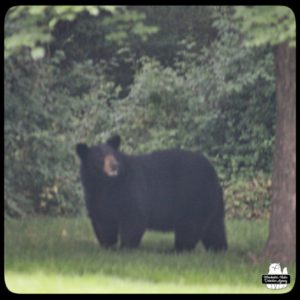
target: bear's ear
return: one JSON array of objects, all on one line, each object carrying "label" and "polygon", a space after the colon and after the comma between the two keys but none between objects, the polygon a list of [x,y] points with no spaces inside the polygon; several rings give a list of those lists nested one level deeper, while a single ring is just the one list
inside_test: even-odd
[{"label": "bear's ear", "polygon": [[121,139],[119,135],[116,135],[112,136],[112,137],[108,139],[106,143],[116,150],[118,150],[119,147],[121,142]]},{"label": "bear's ear", "polygon": [[76,151],[78,156],[82,159],[84,159],[85,158],[88,151],[88,146],[86,144],[80,143],[76,145]]}]

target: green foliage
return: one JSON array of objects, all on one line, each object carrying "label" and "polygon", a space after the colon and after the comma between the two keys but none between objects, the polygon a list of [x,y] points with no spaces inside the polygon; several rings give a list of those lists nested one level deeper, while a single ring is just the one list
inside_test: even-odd
[{"label": "green foliage", "polygon": [[[109,121],[109,108],[106,102],[112,98],[115,90],[113,84],[107,83],[103,80],[99,83],[101,70],[101,66],[92,65],[88,62],[75,64],[71,70],[60,70],[55,67],[56,56],[51,60],[33,61],[28,58],[26,65],[15,59],[8,59],[5,67],[6,81],[5,98],[5,181],[6,203],[7,212],[12,215],[22,215],[33,211],[45,213],[65,214],[78,213],[83,209],[82,194],[78,181],[78,167],[75,163],[75,145],[78,141],[86,139],[93,142],[101,133]],[[82,91],[81,96],[74,96],[74,87]],[[69,85],[72,78],[75,86]],[[59,79],[66,77],[66,81]],[[88,80],[89,87],[86,86]]]},{"label": "green foliage", "polygon": [[149,26],[144,24],[143,22],[145,19],[145,14],[140,13],[134,10],[128,10],[123,7],[117,10],[113,18],[109,17],[105,17],[102,24],[105,26],[109,26],[110,30],[105,37],[107,41],[111,42],[115,42],[119,45],[124,44],[124,40],[128,39],[130,33],[139,37],[143,40],[147,40],[148,35],[155,33],[159,30],[157,26]]},{"label": "green foliage", "polygon": [[102,24],[109,25],[112,30],[106,33],[106,40],[122,45],[130,32],[131,33],[146,41],[148,35],[158,31],[157,26],[146,26],[143,22],[146,16],[135,11],[128,11],[126,7],[104,6],[16,6],[9,10],[6,17],[5,28],[6,37],[5,38],[5,57],[18,53],[24,47],[31,48],[32,59],[39,59],[44,57],[45,52],[41,46],[52,41],[53,41],[53,33],[57,24],[63,21],[69,22],[74,21],[78,14],[83,14],[87,12],[96,18],[101,13],[105,13],[110,16],[105,17]]},{"label": "green foliage", "polygon": [[259,46],[267,44],[275,45],[287,41],[291,47],[296,47],[296,22],[294,12],[288,6],[249,6],[246,7],[240,6],[235,8],[235,18],[240,21],[240,28],[241,32],[246,34],[246,46]]},{"label": "green foliage", "polygon": [[185,36],[191,36],[195,38],[196,44],[194,51],[198,51],[201,47],[214,38],[216,30],[211,27],[212,20],[210,16],[213,9],[209,7],[189,6],[131,6],[127,7],[117,7],[112,15],[101,10],[98,17],[92,17],[85,13],[81,13],[72,21],[65,21],[59,22],[53,31],[54,40],[51,44],[51,51],[61,50],[65,51],[65,59],[61,62],[62,67],[76,61],[92,60],[94,63],[105,62],[107,76],[118,85],[122,87],[120,98],[127,96],[136,71],[138,67],[137,62],[143,55],[159,60],[163,66],[172,66],[176,52],[181,48],[180,40]]},{"label": "green foliage", "polygon": [[128,94],[128,89],[135,71],[135,66],[137,58],[141,51],[145,51],[145,45],[149,45],[148,38],[160,29],[155,24],[146,22],[146,17],[144,13],[136,10],[134,7],[128,8],[123,6],[121,7],[116,7],[112,14],[105,10],[101,10],[98,17],[92,17],[84,12],[80,14],[72,21],[62,21],[58,23],[53,30],[53,35],[55,39],[51,44],[50,51],[64,51],[65,56],[61,63],[61,67],[72,64],[73,61],[82,61],[91,60],[94,64],[102,63],[105,67],[105,74],[109,79],[122,87],[121,98]]},{"label": "green foliage", "polygon": [[5,57],[8,58],[11,54],[16,54],[24,47],[29,47],[31,50],[32,59],[39,59],[44,57],[44,49],[39,45],[49,43],[52,39],[51,31],[58,21],[65,20],[73,21],[77,14],[85,10],[94,15],[98,15],[98,7],[82,6],[14,6],[7,13],[5,23]]},{"label": "green foliage", "polygon": [[[116,103],[115,110],[119,114],[115,125],[126,141],[125,150],[134,153],[141,153],[158,149],[174,147],[190,149],[203,152],[212,160],[218,171],[226,191],[226,208],[230,216],[252,218],[268,215],[270,199],[269,187],[274,138],[275,100],[275,88],[273,56],[269,48],[253,49],[246,48],[240,43],[241,39],[237,26],[230,23],[230,15],[221,19],[215,24],[219,31],[219,38],[208,47],[203,49],[200,55],[193,52],[193,40],[183,40],[182,47],[175,68],[163,67],[158,61],[145,58],[141,60],[141,70],[136,73],[135,80],[127,99]],[[258,181],[262,186],[252,187]]]},{"label": "green foliage", "polygon": [[232,23],[230,15],[221,17],[217,26],[220,36],[208,48],[204,48],[200,56],[185,59],[188,63],[180,66],[182,74],[187,74],[187,88],[196,91],[193,103],[192,118],[195,122],[194,129],[198,134],[194,138],[206,153],[217,158],[217,165],[223,167],[228,181],[231,176],[249,176],[252,172],[256,173],[259,169],[270,172],[272,156],[272,147],[274,138],[275,92],[275,82],[273,74],[274,65],[272,55],[267,48],[259,49],[247,49],[240,43],[241,39],[236,24]]},{"label": "green foliage", "polygon": [[[210,157],[217,169],[225,188],[226,210],[229,217],[254,218],[268,215],[270,200],[270,181],[269,177],[272,159],[274,107],[273,92],[270,88],[270,80],[264,83],[258,77],[249,87],[246,80],[245,87],[238,85],[241,91],[237,93],[224,84],[228,92],[222,91],[214,97],[207,98],[196,89],[195,84],[203,84],[203,88],[213,82],[204,77],[202,82],[198,79],[206,73],[199,71],[198,77],[188,76],[181,76],[177,71],[170,68],[163,68],[157,61],[145,60],[143,67],[137,75],[136,80],[127,99],[115,104],[115,110],[119,115],[115,127],[125,141],[125,145],[123,149],[131,153],[141,153],[164,148],[184,148],[203,152]],[[254,84],[266,85],[263,93],[267,93],[264,103],[259,103],[264,94],[259,95],[253,94],[252,99],[241,101],[239,97],[249,97],[250,91]],[[267,65],[271,62],[266,55],[266,60],[257,64]],[[211,69],[207,74],[212,75]],[[192,78],[197,78],[196,82]]]},{"label": "green foliage", "polygon": [[[133,149],[143,152],[145,149],[152,150],[159,144],[163,147],[181,147],[203,151],[211,157],[215,157],[224,170],[228,181],[232,175],[250,175],[256,170],[270,171],[273,141],[275,108],[274,97],[273,57],[265,50],[250,50],[240,45],[238,33],[225,34],[226,32],[208,49],[204,49],[202,55],[197,57],[187,57],[179,62],[177,68],[163,67],[156,61],[143,59],[141,70],[137,73],[129,95],[126,99],[117,104],[116,110],[128,111],[118,121],[118,129],[128,137],[128,142],[134,141]],[[127,123],[130,118],[130,131],[126,131]],[[255,56],[260,58],[253,63]]]},{"label": "green foliage", "polygon": [[214,7],[206,6],[183,6],[141,6],[129,7],[129,9],[134,9],[146,15],[145,24],[159,26],[159,31],[149,36],[148,40],[142,43],[142,45],[138,43],[133,44],[132,47],[133,51],[141,52],[141,46],[143,47],[143,54],[156,59],[164,66],[173,66],[175,56],[182,46],[180,42],[183,39],[193,37],[195,44],[195,52],[199,51],[203,46],[207,45],[215,38],[216,32],[215,28],[212,27]]},{"label": "green foliage", "polygon": [[125,112],[117,119],[117,130],[123,134],[127,143],[132,147],[129,151],[134,149],[136,153],[154,150],[160,148],[181,147],[183,137],[180,132],[181,120],[187,109],[186,108],[188,96],[189,91],[184,88],[184,79],[176,74],[174,70],[170,68],[164,68],[155,60],[145,58],[140,61],[143,66],[136,76],[135,82],[128,97],[120,102],[116,103],[115,111]]},{"label": "green foliage", "polygon": [[[30,37],[21,36],[29,41],[28,47],[11,46],[13,50],[5,61],[5,212],[13,216],[21,216],[35,212],[47,214],[80,214],[83,210],[82,190],[79,181],[79,165],[75,155],[74,146],[79,141],[93,144],[104,141],[113,133],[122,134],[122,151],[137,154],[164,148],[183,148],[201,152],[208,156],[215,166],[225,189],[227,214],[231,217],[257,218],[268,214],[270,193],[269,189],[274,139],[275,92],[273,56],[270,47],[248,48],[244,46],[239,23],[233,21],[234,9],[230,7],[189,9],[185,7],[182,14],[183,23],[187,25],[189,15],[193,21],[186,34],[182,23],[176,28],[180,14],[179,8],[162,9],[161,14],[155,8],[137,7],[137,11],[120,7],[112,10],[99,8],[99,18],[83,12],[71,21],[60,19],[49,32],[54,39],[45,47],[41,40],[30,45]],[[23,29],[38,34],[40,30],[35,30],[37,19],[47,23],[53,17],[52,12],[62,15],[80,12],[61,7],[41,7],[8,11],[10,15],[6,21],[6,41],[12,41]],[[203,42],[196,33],[195,24],[201,24],[206,28]],[[151,21],[156,20],[155,26],[162,29],[151,35],[156,29],[150,27]],[[124,35],[114,40],[110,35],[124,31]],[[167,27],[172,24],[171,38],[167,41]],[[41,18],[50,8],[49,17]],[[208,17],[196,22],[198,16]],[[149,38],[144,41],[140,40],[142,36]],[[151,12],[157,12],[157,16],[151,16]],[[140,27],[142,22],[148,29]]]},{"label": "green foliage", "polygon": [[226,201],[225,205],[226,217],[231,218],[250,219],[265,218],[269,217],[269,213],[271,197],[271,181],[270,176],[260,172],[254,177],[247,180],[243,178],[236,178],[226,183],[224,196]]}]

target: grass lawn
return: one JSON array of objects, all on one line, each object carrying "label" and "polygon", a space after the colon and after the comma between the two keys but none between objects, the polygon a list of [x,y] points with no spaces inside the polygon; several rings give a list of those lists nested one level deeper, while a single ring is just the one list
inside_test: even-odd
[{"label": "grass lawn", "polygon": [[68,219],[64,218],[34,218],[21,220],[5,219],[5,281],[8,289],[15,293],[285,293],[293,287],[295,278],[295,266],[287,265],[291,279],[291,283],[286,289],[275,291],[267,289],[261,282],[261,275],[268,273],[269,262],[254,264],[250,258],[251,254],[259,254],[267,238],[268,232],[268,222],[264,220],[249,221],[239,220],[227,220],[227,230],[229,249],[226,253],[207,253],[200,242],[195,251],[189,253],[177,254],[169,252],[173,245],[173,234],[169,233],[146,232],[139,250],[105,250],[99,247],[87,218]]}]

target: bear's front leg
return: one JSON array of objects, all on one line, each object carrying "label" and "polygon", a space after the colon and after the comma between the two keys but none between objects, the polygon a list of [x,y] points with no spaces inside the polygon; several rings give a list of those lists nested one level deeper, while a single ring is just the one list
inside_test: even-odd
[{"label": "bear's front leg", "polygon": [[93,228],[97,238],[100,245],[106,248],[108,248],[112,247],[117,243],[118,237],[118,228],[117,223],[113,222],[105,222],[107,223],[100,222],[96,220],[92,220],[92,222]]},{"label": "bear's front leg", "polygon": [[145,230],[140,230],[137,232],[135,228],[133,231],[133,232],[130,230],[126,230],[122,233],[121,234],[121,248],[126,248],[130,249],[137,248],[139,245],[143,235],[144,231]]},{"label": "bear's front leg", "polygon": [[129,221],[121,223],[120,233],[121,237],[121,248],[137,248],[139,245],[145,230],[146,229],[143,221],[139,222],[132,222],[132,220]]}]

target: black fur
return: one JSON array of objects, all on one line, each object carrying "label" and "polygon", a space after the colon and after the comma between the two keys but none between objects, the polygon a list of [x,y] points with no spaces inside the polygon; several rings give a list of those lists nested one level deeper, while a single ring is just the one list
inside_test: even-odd
[{"label": "black fur", "polygon": [[[224,223],[224,207],[222,190],[213,167],[204,156],[189,151],[179,150],[165,150],[143,155],[129,156],[119,151],[120,137],[115,135],[104,144],[90,147],[83,144],[78,144],[76,149],[81,161],[81,178],[84,189],[87,209],[96,235],[101,245],[109,247],[117,243],[119,235],[121,239],[121,246],[132,248],[138,246],[146,229],[175,232],[175,250],[192,250],[201,239],[206,249],[217,250],[227,250],[227,244]],[[118,163],[118,176],[109,176],[103,171],[104,157],[109,154],[113,155]]]}]

